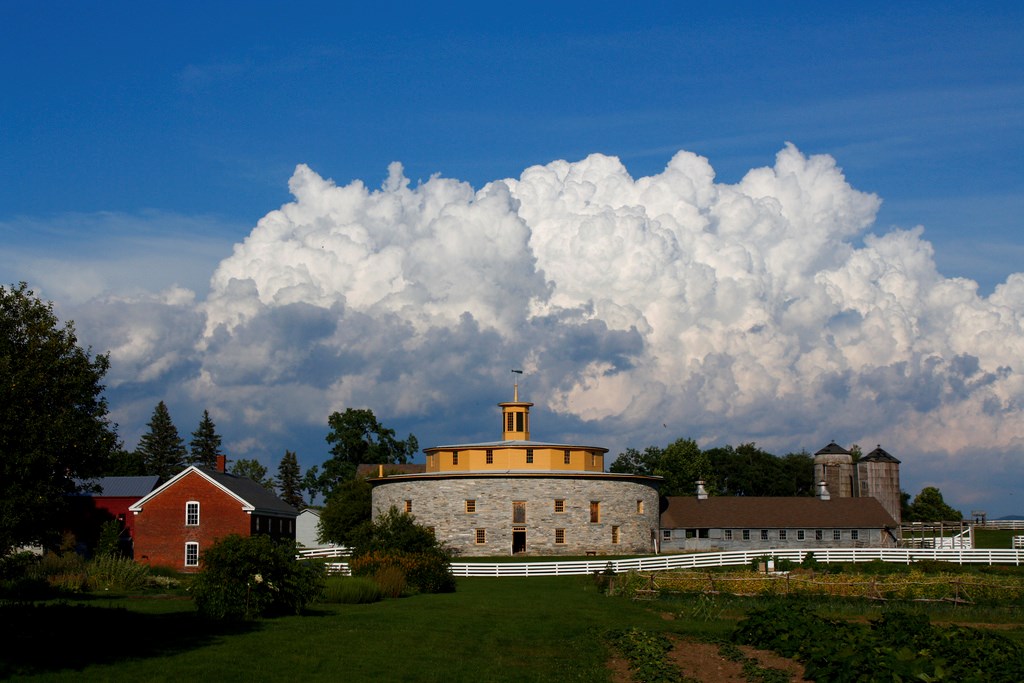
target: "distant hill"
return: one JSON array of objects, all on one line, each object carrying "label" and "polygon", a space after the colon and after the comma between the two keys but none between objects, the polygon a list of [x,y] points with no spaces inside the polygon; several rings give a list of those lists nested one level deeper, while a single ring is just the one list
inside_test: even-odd
[{"label": "distant hill", "polygon": [[1007,516],[1000,517],[998,521],[1009,521],[1024,520],[1024,515],[1007,515]]}]

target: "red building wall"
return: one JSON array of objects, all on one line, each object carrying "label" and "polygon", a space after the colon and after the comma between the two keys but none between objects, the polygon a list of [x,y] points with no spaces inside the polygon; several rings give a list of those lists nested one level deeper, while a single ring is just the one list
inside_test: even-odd
[{"label": "red building wall", "polygon": [[[134,519],[135,561],[144,563],[171,567],[180,571],[196,571],[198,567],[185,567],[185,543],[198,542],[200,555],[218,539],[231,534],[249,536],[251,526],[250,515],[242,509],[242,503],[197,473],[191,472],[148,501]],[[185,508],[188,501],[198,501],[200,505],[199,525],[186,526]]]}]

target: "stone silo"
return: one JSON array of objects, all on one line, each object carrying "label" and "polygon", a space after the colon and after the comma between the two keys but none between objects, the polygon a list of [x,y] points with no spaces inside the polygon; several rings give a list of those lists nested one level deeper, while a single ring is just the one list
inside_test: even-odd
[{"label": "stone silo", "polygon": [[815,482],[825,481],[831,497],[846,498],[856,497],[857,493],[855,486],[855,472],[851,453],[837,444],[833,441],[815,453],[814,461],[815,477]]},{"label": "stone silo", "polygon": [[860,459],[856,465],[859,485],[859,496],[864,497],[873,497],[878,500],[886,510],[897,522],[901,524],[901,509],[899,469],[900,461],[879,446],[875,450]]}]

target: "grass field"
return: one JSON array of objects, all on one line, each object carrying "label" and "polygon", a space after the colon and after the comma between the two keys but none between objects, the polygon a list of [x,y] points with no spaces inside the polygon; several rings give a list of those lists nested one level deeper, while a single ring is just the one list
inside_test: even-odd
[{"label": "grass field", "polygon": [[[99,596],[38,607],[9,605],[0,607],[0,617],[10,635],[0,640],[0,678],[65,681],[72,676],[77,680],[220,681],[332,680],[359,681],[608,681],[605,663],[609,651],[600,634],[606,630],[634,627],[647,631],[667,631],[708,639],[724,639],[747,610],[766,601],[718,596],[680,596],[648,602],[605,597],[591,577],[461,578],[454,594],[424,595],[360,605],[317,605],[310,614],[230,627],[201,621],[186,596],[136,598]],[[920,605],[934,620],[1001,624],[1001,632],[1022,641],[1021,606],[974,608]],[[816,603],[823,613],[854,620],[877,617],[882,608],[876,602],[825,599]]]}]

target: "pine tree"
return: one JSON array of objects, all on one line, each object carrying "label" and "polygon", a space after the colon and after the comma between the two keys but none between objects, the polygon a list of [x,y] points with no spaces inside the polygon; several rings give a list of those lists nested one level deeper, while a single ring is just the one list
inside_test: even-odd
[{"label": "pine tree", "polygon": [[184,443],[172,421],[165,403],[161,400],[155,408],[151,421],[147,424],[149,431],[141,437],[137,450],[144,462],[147,474],[159,476],[161,481],[167,480],[184,467],[187,453]]},{"label": "pine tree", "polygon": [[190,443],[190,453],[187,460],[188,464],[211,468],[215,467],[218,456],[224,455],[221,449],[222,437],[217,434],[215,425],[209,415],[208,410],[204,410],[202,418],[196,430],[192,434],[192,439]]},{"label": "pine tree", "polygon": [[278,468],[278,474],[276,480],[276,484],[282,500],[295,508],[300,509],[306,505],[302,495],[302,485],[301,470],[294,452],[286,450]]}]

